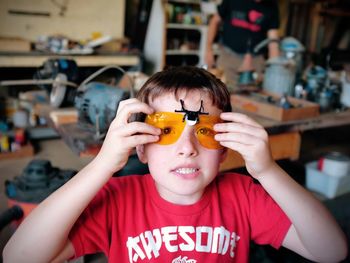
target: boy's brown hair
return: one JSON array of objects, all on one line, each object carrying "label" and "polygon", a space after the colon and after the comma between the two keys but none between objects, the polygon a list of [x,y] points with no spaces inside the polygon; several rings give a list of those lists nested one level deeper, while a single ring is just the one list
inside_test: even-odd
[{"label": "boy's brown hair", "polygon": [[195,90],[202,91],[208,94],[211,98],[213,105],[224,112],[229,112],[232,110],[230,100],[230,95],[224,83],[222,82],[212,74],[204,69],[191,66],[183,66],[179,67],[172,67],[156,73],[147,80],[138,93],[136,97],[141,101],[147,104],[157,97],[169,92],[173,92],[176,98],[178,91],[184,90],[188,91]]}]

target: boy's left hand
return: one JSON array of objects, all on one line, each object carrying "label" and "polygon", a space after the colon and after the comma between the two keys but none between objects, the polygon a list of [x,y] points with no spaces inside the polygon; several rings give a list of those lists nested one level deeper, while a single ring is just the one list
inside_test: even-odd
[{"label": "boy's left hand", "polygon": [[244,114],[231,112],[225,112],[220,115],[222,120],[227,122],[216,124],[214,127],[215,131],[219,133],[215,135],[215,139],[220,142],[220,144],[235,151],[239,152],[244,159],[247,170],[254,178],[258,179],[275,164],[270,151],[267,132],[262,126]]}]

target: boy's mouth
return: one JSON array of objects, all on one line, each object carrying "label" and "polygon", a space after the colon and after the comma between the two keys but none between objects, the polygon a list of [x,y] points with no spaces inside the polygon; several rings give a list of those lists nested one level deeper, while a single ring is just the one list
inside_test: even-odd
[{"label": "boy's mouth", "polygon": [[199,176],[200,173],[199,168],[189,167],[178,167],[172,171],[177,177],[188,180],[189,179],[193,179]]},{"label": "boy's mouth", "polygon": [[198,171],[200,169],[196,168],[178,168],[174,170],[176,171],[175,172],[179,174],[183,174],[185,175],[194,173]]}]

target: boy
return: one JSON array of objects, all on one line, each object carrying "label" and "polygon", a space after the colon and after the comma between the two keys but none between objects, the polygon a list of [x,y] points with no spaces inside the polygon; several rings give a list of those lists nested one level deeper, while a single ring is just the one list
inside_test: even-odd
[{"label": "boy", "polygon": [[[347,254],[345,237],[333,218],[317,200],[288,176],[273,160],[269,151],[267,134],[263,128],[245,115],[231,112],[229,95],[223,83],[204,70],[192,67],[180,67],[156,73],[144,85],[136,98],[120,102],[117,115],[111,124],[102,147],[96,158],[67,183],[45,200],[27,217],[7,244],[3,253],[5,262],[59,262],[66,259],[100,251],[104,252],[111,262],[248,262],[250,238],[261,244],[270,244],[277,248],[282,245],[312,260],[329,262],[342,260]],[[218,174],[219,164],[226,156],[226,148],[234,149],[244,157],[247,170],[261,185],[254,184],[250,177],[232,173]],[[151,175],[110,178],[126,164],[129,155],[135,146],[140,160],[148,164]],[[146,115],[145,122],[129,122],[131,115],[139,113]]]}]

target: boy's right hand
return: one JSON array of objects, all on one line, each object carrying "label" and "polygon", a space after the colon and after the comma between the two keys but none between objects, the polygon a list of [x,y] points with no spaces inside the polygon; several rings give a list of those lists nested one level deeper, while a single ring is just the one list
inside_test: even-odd
[{"label": "boy's right hand", "polygon": [[118,108],[117,115],[111,123],[100,151],[96,157],[94,162],[98,162],[100,167],[103,167],[109,173],[113,174],[124,167],[132,150],[138,145],[146,144],[155,142],[159,140],[160,129],[142,122],[128,122],[131,114],[139,113],[152,114],[154,110],[148,105],[139,101],[138,99],[133,98],[127,100],[121,101]]}]

